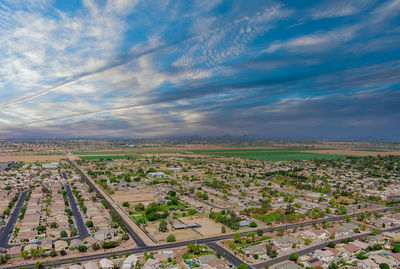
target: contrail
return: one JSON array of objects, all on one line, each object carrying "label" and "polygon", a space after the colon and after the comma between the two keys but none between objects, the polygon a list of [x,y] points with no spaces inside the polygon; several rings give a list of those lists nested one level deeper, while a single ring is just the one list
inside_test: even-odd
[{"label": "contrail", "polygon": [[81,116],[85,116],[90,115],[102,113],[128,109],[134,108],[138,108],[150,105],[151,104],[145,104],[143,105],[129,105],[111,108],[107,109],[103,109],[94,111],[78,113],[57,117],[47,118],[43,119],[35,120],[22,124],[14,126],[14,127],[18,127],[25,126],[37,123],[52,121],[57,120],[67,119]]},{"label": "contrail", "polygon": [[6,102],[0,103],[0,107],[5,107],[14,104],[22,103],[42,96],[66,86],[73,84],[77,82],[98,74],[111,70],[115,69],[133,62],[140,58],[144,56],[150,55],[161,51],[175,46],[181,43],[199,38],[213,33],[240,23],[250,20],[250,17],[244,17],[227,24],[222,27],[218,27],[214,29],[204,33],[186,38],[170,43],[145,51],[134,56],[125,61],[108,65],[92,72],[87,72],[67,79],[61,82],[41,91],[35,92]]}]

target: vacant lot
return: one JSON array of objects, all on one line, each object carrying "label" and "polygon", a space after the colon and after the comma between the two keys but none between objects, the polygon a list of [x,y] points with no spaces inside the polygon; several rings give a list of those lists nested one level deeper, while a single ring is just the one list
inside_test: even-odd
[{"label": "vacant lot", "polygon": [[0,156],[0,162],[16,161],[29,162],[43,162],[54,161],[58,161],[64,158],[65,160],[66,158],[66,156],[60,155],[50,155],[46,156],[40,155],[29,155],[25,156]]},{"label": "vacant lot", "polygon": [[195,151],[198,153],[205,153],[205,154],[221,156],[239,158],[262,160],[276,161],[297,160],[320,159],[334,159],[346,157],[346,155],[332,154],[326,154],[322,153],[323,149],[316,151],[319,153],[302,152],[300,148],[284,148],[282,149],[251,149],[229,150],[213,150]]},{"label": "vacant lot", "polygon": [[145,190],[142,189],[138,190],[133,190],[115,191],[115,192],[112,196],[112,198],[119,202],[122,205],[123,202],[128,202],[132,205],[142,202],[154,201],[156,198],[154,192],[149,191],[151,190]]},{"label": "vacant lot", "polygon": [[[221,234],[221,228],[222,224],[218,224],[215,222],[203,216],[189,216],[187,217],[180,218],[178,219],[185,223],[190,223],[194,222],[199,224],[201,227],[195,229],[198,231],[204,236],[212,236]],[[226,233],[230,232],[229,228],[226,228]]]},{"label": "vacant lot", "polygon": [[[195,239],[197,234],[197,238],[198,238],[202,237],[199,235],[191,229],[190,228],[186,229],[184,229],[172,230],[170,225],[168,225],[168,232],[158,232],[159,222],[155,221],[156,222],[147,222],[146,226],[146,230],[155,238],[159,241],[163,243],[164,242],[165,244],[166,240],[166,239],[169,234],[174,234],[176,237],[176,241],[183,241],[188,240]],[[175,219],[174,224],[180,224]]]}]

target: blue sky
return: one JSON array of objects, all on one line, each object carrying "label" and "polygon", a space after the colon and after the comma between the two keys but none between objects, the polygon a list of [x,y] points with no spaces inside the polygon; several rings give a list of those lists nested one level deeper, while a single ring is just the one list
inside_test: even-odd
[{"label": "blue sky", "polygon": [[400,139],[400,0],[275,1],[209,0],[183,1],[153,0],[2,0],[0,6],[0,138],[39,137],[135,137],[248,135],[268,138]]}]

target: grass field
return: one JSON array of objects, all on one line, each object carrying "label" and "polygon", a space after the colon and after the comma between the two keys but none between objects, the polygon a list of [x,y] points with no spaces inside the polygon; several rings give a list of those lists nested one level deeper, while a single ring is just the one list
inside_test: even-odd
[{"label": "grass field", "polygon": [[139,157],[136,155],[107,155],[103,156],[81,156],[79,157],[83,160],[99,160],[101,159],[106,160],[123,159],[134,158],[132,159]]},{"label": "grass field", "polygon": [[254,217],[254,218],[262,221],[266,223],[269,223],[274,222],[278,220],[279,216],[280,216],[284,213],[278,212],[272,212],[268,214],[256,214],[251,216]]},{"label": "grass field", "polygon": [[195,151],[193,152],[220,156],[240,158],[260,160],[278,161],[295,160],[321,159],[334,159],[343,158],[347,155],[326,154],[320,153],[316,153],[302,152],[299,150],[305,150],[300,148],[283,148],[281,149],[252,149],[230,150],[203,150]]},{"label": "grass field", "polygon": [[127,152],[125,151],[95,151],[91,152],[74,152],[75,155],[101,155],[118,154],[127,154]]},{"label": "grass field", "polygon": [[65,153],[61,152],[39,152],[41,153],[36,153],[33,155],[42,156],[56,156],[65,155]]}]

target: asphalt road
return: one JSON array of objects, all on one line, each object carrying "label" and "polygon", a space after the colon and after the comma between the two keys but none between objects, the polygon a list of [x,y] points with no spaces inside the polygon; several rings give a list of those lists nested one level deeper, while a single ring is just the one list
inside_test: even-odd
[{"label": "asphalt road", "polygon": [[[154,246],[143,246],[125,250],[113,251],[79,257],[59,259],[48,264],[48,266],[59,266],[78,262],[85,262],[105,258],[111,255],[115,255],[124,254],[128,252],[132,254],[144,252],[144,250],[151,251],[155,251],[169,249],[186,246],[191,243],[196,243],[196,240],[189,240],[191,241],[178,242]],[[238,263],[242,263],[241,260],[219,246],[215,242],[221,239],[215,239],[222,236],[207,238],[197,240],[197,243],[201,244],[205,244],[212,248],[216,246],[217,251],[225,258],[235,266]],[[264,268],[265,265],[272,265],[289,260],[290,253],[270,260],[263,263],[256,264],[248,267],[258,268]],[[327,246],[328,242],[325,242],[320,244],[303,249],[296,252],[300,255],[303,255]],[[383,230],[380,232],[388,232],[400,230],[400,226],[394,227]],[[351,238],[355,239],[371,235],[371,233],[366,233],[364,234],[360,234],[347,238]],[[3,267],[9,269],[19,269],[21,265],[15,266]],[[222,239],[225,239],[233,238],[233,235],[224,235]],[[22,265],[27,268],[33,268],[34,264]],[[343,238],[332,241],[338,243],[340,242],[345,238]]]},{"label": "asphalt road", "polygon": [[219,253],[231,264],[236,267],[244,262],[237,257],[214,242],[206,244],[211,248],[211,249]]},{"label": "asphalt road", "polygon": [[80,236],[76,237],[76,238],[81,240],[89,236],[89,233],[84,222],[81,214],[79,210],[74,196],[69,185],[65,185],[65,187],[67,194],[70,206],[74,216],[76,225]]},{"label": "asphalt road", "polygon": [[9,235],[11,234],[13,230],[19,215],[22,207],[24,203],[26,195],[31,191],[29,190],[25,190],[27,191],[22,192],[13,212],[9,219],[8,223],[6,225],[0,232],[0,247],[7,248],[11,247],[8,243],[9,239]]},{"label": "asphalt road", "polygon": [[[266,264],[267,265],[270,266],[276,264],[286,261],[290,259],[290,252],[289,254],[281,256],[278,257],[264,262],[253,265],[254,268],[259,269],[264,268]],[[298,253],[300,257],[301,256],[319,249],[326,248],[328,243],[329,242],[325,242],[320,244],[312,246],[311,247],[302,249],[295,252]],[[342,242],[342,240],[351,238],[352,239],[357,239],[368,236],[372,235],[372,233],[366,233],[362,234],[359,234],[349,237],[334,240],[328,241],[330,242],[334,242],[337,244]],[[390,232],[400,230],[400,225],[399,227],[395,227],[386,229],[385,230],[381,230],[381,232]]]},{"label": "asphalt road", "polygon": [[107,202],[109,209],[113,210],[116,213],[121,217],[122,221],[127,228],[129,234],[138,247],[146,247],[146,244],[142,239],[126,221],[123,216],[120,215],[118,209],[117,211],[115,207],[118,205],[115,205],[106,198],[108,197],[104,197],[103,193],[99,190],[97,185],[96,187],[94,182],[93,184],[84,170],[75,162],[71,160],[70,159],[70,163],[82,173],[82,174],[89,186],[91,186],[94,191],[103,198],[103,200]]}]

